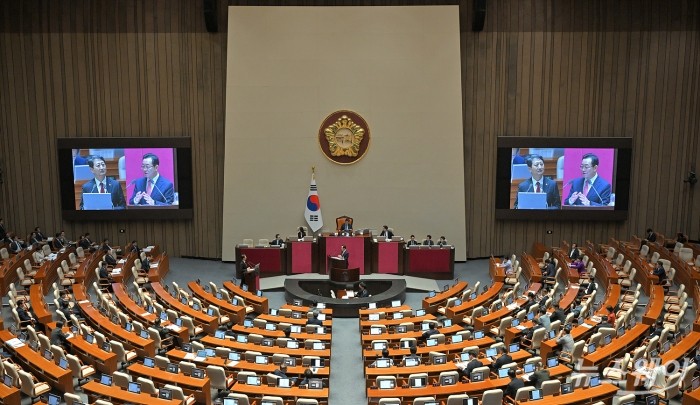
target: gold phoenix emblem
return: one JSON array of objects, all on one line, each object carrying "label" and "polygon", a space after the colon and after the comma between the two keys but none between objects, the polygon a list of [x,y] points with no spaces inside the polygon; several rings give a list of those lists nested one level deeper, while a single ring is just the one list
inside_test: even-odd
[{"label": "gold phoenix emblem", "polygon": [[360,150],[360,145],[365,135],[365,130],[346,115],[342,115],[338,120],[324,129],[324,133],[328,144],[329,150],[332,156],[340,156],[357,157]]}]

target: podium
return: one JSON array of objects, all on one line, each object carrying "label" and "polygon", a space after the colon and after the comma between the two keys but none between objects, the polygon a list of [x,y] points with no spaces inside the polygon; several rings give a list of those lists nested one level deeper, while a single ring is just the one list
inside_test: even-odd
[{"label": "podium", "polygon": [[348,264],[347,261],[329,255],[327,258],[327,266],[329,270],[329,276],[331,283],[340,283],[342,284],[358,282],[360,269],[358,268],[348,268]]}]

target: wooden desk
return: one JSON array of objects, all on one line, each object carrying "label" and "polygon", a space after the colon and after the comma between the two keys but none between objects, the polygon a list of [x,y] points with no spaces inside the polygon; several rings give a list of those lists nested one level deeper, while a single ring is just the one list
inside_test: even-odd
[{"label": "wooden desk", "polygon": [[246,314],[246,308],[241,305],[234,305],[232,302],[217,298],[216,296],[211,293],[204,290],[202,286],[193,281],[188,282],[188,287],[192,292],[196,296],[207,303],[212,304],[218,307],[221,313],[227,315],[234,324],[243,324]]},{"label": "wooden desk", "polygon": [[[564,395],[549,396],[544,397],[542,401],[537,401],[540,403],[551,405],[591,404],[600,401],[610,403],[616,394],[618,389],[614,384],[604,383],[599,386],[592,388],[576,389],[571,393]],[[516,405],[525,404],[530,404],[533,402],[521,401],[516,401]]]},{"label": "wooden desk", "polygon": [[577,270],[570,267],[571,261],[568,256],[568,249],[555,247],[553,250],[553,257],[557,259],[559,268],[561,267],[566,280],[568,280],[568,283],[577,283],[580,278]]},{"label": "wooden desk", "polygon": [[81,310],[87,322],[95,329],[104,334],[106,338],[117,340],[122,343],[127,350],[134,349],[140,357],[148,356],[153,357],[155,354],[155,344],[153,340],[142,338],[134,333],[128,332],[119,325],[112,323],[110,319],[101,314],[97,309],[92,306],[85,293],[85,287],[80,284],[75,284],[73,288],[73,292],[75,299]]},{"label": "wooden desk", "polygon": [[260,297],[256,294],[250,291],[245,291],[239,286],[230,281],[225,281],[222,286],[229,291],[245,299],[246,303],[254,308],[255,312],[261,314],[269,312],[269,305],[268,298],[264,296]]},{"label": "wooden desk", "polygon": [[434,297],[427,297],[423,298],[422,303],[422,308],[426,310],[427,313],[433,314],[437,313],[438,306],[444,306],[448,298],[459,297],[463,291],[468,287],[468,283],[464,281],[460,281],[454,285],[446,291],[441,292],[437,293]]},{"label": "wooden desk", "polygon": [[169,271],[169,258],[166,252],[162,252],[158,256],[154,256],[150,263],[150,268],[148,272],[148,278],[150,282],[160,282],[165,276]]},{"label": "wooden desk", "polygon": [[94,380],[82,385],[84,391],[93,402],[96,397],[104,397],[109,398],[110,402],[122,404],[126,403],[142,405],[181,405],[183,401],[174,399],[170,400],[166,400],[153,397],[149,394],[145,393],[137,394],[129,392],[114,385],[110,386],[106,386]]},{"label": "wooden desk", "polygon": [[683,405],[697,405],[700,401],[700,389],[697,389],[693,391],[687,392],[683,395],[682,404]]},{"label": "wooden desk", "polygon": [[649,325],[653,325],[657,322],[655,321],[660,318],[663,310],[664,301],[664,291],[662,285],[654,285],[650,287],[650,293],[649,300],[647,305],[647,309],[642,318],[642,323]]},{"label": "wooden desk", "polygon": [[616,285],[618,282],[618,276],[611,263],[604,258],[595,248],[595,247],[591,242],[587,242],[583,253],[589,256],[589,260],[593,262],[593,267],[596,268],[596,277],[602,284],[606,288],[611,285]]},{"label": "wooden desk", "polygon": [[32,373],[39,380],[47,383],[61,392],[73,393],[73,380],[71,371],[62,369],[52,361],[47,360],[39,353],[35,352],[26,344],[16,348],[11,347],[7,342],[16,337],[7,330],[0,330],[0,338],[9,352],[15,354],[15,360],[21,364],[23,369]]},{"label": "wooden desk", "polygon": [[295,239],[288,239],[286,243],[286,260],[288,265],[287,270],[287,274],[318,273],[319,271],[319,248],[318,243],[310,241],[298,241]]},{"label": "wooden desk", "polygon": [[211,348],[220,347],[226,347],[233,350],[243,352],[247,350],[256,351],[268,356],[278,353],[300,358],[304,356],[315,356],[323,358],[330,359],[331,355],[330,345],[326,345],[326,349],[322,350],[305,349],[301,347],[298,349],[283,348],[275,346],[265,346],[248,343],[240,343],[234,340],[228,339],[221,339],[210,336],[206,336],[201,339],[201,343]]},{"label": "wooden desk", "polygon": [[183,304],[168,293],[159,282],[153,282],[151,285],[159,301],[165,306],[172,309],[181,314],[187,315],[193,319],[194,324],[202,327],[206,333],[213,335],[218,326],[218,318],[206,314],[200,311],[194,309],[188,305]]},{"label": "wooden desk", "polygon": [[9,289],[10,284],[16,283],[18,280],[16,269],[21,268],[23,269],[25,259],[29,259],[31,262],[31,255],[33,252],[24,249],[14,256],[10,253],[10,258],[3,262],[0,274],[0,288],[3,296],[6,296]]},{"label": "wooden desk", "polygon": [[[367,388],[367,396],[370,403],[376,403],[380,398],[395,397],[401,398],[404,401],[411,401],[418,397],[428,396],[429,397],[434,397],[439,401],[446,401],[450,395],[466,394],[470,396],[480,396],[485,391],[493,389],[505,389],[511,378],[497,378],[495,379],[487,379],[483,381],[466,383],[462,382],[449,386],[437,386],[429,385],[423,388],[413,388],[398,386],[393,389],[379,389]],[[566,375],[572,371],[565,366],[558,366],[550,370],[550,375],[555,378]],[[411,367],[412,370],[418,367]],[[616,391],[618,389],[612,386]]]},{"label": "wooden desk", "polygon": [[566,290],[566,292],[559,302],[559,308],[563,309],[567,309],[575,300],[578,294],[581,286],[577,283],[574,284],[570,284]]},{"label": "wooden desk", "polygon": [[[585,319],[584,325],[580,325],[573,329],[572,328],[571,334],[574,341],[584,340],[593,333],[594,327],[598,325],[598,322],[593,321],[591,318]],[[552,339],[542,340],[540,348],[540,356],[545,362],[547,357],[550,357],[553,353],[557,345],[556,341],[557,339],[556,337]]]},{"label": "wooden desk", "polygon": [[97,370],[103,373],[111,374],[119,369],[116,354],[109,352],[103,350],[95,344],[90,344],[84,339],[82,335],[78,334],[68,339],[75,355],[79,357],[83,363],[93,366]]},{"label": "wooden desk", "polygon": [[455,250],[454,246],[444,247],[445,248],[436,246],[428,247],[419,246],[418,248],[408,248],[404,249],[405,256],[404,261],[405,265],[404,274],[407,275],[437,279],[450,279],[454,278],[454,262]]},{"label": "wooden desk", "polygon": [[607,363],[613,359],[618,357],[620,353],[626,350],[637,346],[638,341],[648,334],[649,325],[641,324],[637,324],[631,330],[627,330],[623,336],[614,338],[610,344],[598,348],[594,353],[588,354],[582,358],[584,366],[595,367],[601,369],[609,364]]},{"label": "wooden desk", "polygon": [[258,247],[253,246],[247,247],[240,247],[236,244],[235,251],[235,259],[236,263],[240,263],[243,254],[245,254],[250,262],[260,264],[260,277],[283,275],[287,273],[287,258],[286,249],[278,246]]},{"label": "wooden desk", "polygon": [[435,316],[430,314],[425,314],[427,315],[419,316],[408,317],[397,319],[380,319],[376,321],[364,320],[360,320],[360,331],[368,331],[372,325],[380,324],[386,326],[387,328],[397,326],[403,323],[411,322],[415,325],[420,324],[427,321],[437,322]]},{"label": "wooden desk", "polygon": [[531,292],[535,294],[538,292],[541,287],[541,283],[532,283],[527,292],[522,296],[515,300],[516,308],[511,310],[505,305],[499,310],[474,319],[474,330],[485,330],[492,325],[499,322],[504,317],[523,309],[522,305],[527,302],[527,295]]},{"label": "wooden desk", "polygon": [[409,306],[405,304],[397,307],[380,307],[373,309],[366,308],[358,310],[359,318],[362,320],[368,320],[369,314],[376,313],[380,313],[384,312],[388,315],[389,314],[406,310],[411,310],[413,309]]},{"label": "wooden desk", "polygon": [[19,405],[21,402],[21,394],[19,389],[15,387],[8,387],[4,384],[0,382],[0,403],[4,404],[13,405]]},{"label": "wooden desk", "polygon": [[[281,322],[287,323],[304,327],[308,320],[306,313],[304,311],[301,318],[284,317],[279,315],[261,314],[255,318],[265,320],[268,322],[280,323]],[[328,333],[332,328],[332,319],[327,319],[322,321],[323,325]]]},{"label": "wooden desk", "polygon": [[464,317],[470,315],[470,312],[475,308],[479,306],[487,307],[498,295],[505,284],[501,281],[492,284],[487,291],[479,295],[473,300],[467,300],[458,306],[454,306],[446,308],[445,315],[448,318],[452,319],[453,323],[461,323]]},{"label": "wooden desk", "polygon": [[53,317],[52,313],[48,309],[44,301],[44,297],[43,288],[42,284],[34,284],[30,286],[30,301],[32,309],[36,315],[38,321],[45,325],[51,322]]},{"label": "wooden desk", "polygon": [[135,252],[129,252],[126,257],[121,258],[123,259],[118,260],[111,273],[113,282],[118,283],[126,284],[131,277],[133,277],[132,271],[132,267],[134,267],[135,261],[138,257]]},{"label": "wooden desk", "polygon": [[[372,335],[368,333],[362,333],[361,338],[363,345],[369,344],[372,340],[387,340],[390,344],[397,343],[404,338],[414,338],[419,339],[424,332],[420,330],[415,330],[413,331],[408,331],[405,333],[398,333],[390,332],[377,335]],[[464,330],[461,325],[453,325],[446,328],[438,328],[438,332],[447,336],[458,332]]]},{"label": "wooden desk", "polygon": [[[422,357],[427,357],[431,351],[436,351],[447,354],[454,354],[461,353],[464,348],[472,346],[478,346],[480,349],[496,343],[494,339],[490,337],[485,337],[483,338],[463,341],[459,343],[447,343],[431,347],[423,346],[417,346],[417,354]],[[393,348],[389,347],[389,357],[396,359],[400,359],[410,354],[410,349]],[[363,351],[363,358],[367,361],[374,361],[381,352],[373,349],[365,349]]]},{"label": "wooden desk", "polygon": [[539,264],[535,258],[527,253],[523,252],[521,256],[521,263],[522,271],[526,278],[531,282],[541,282],[542,277],[542,273]]},{"label": "wooden desk", "polygon": [[278,396],[288,400],[293,400],[295,403],[298,398],[306,398],[315,399],[319,401],[327,401],[329,396],[329,388],[317,389],[309,389],[297,387],[285,388],[271,387],[266,384],[256,386],[236,383],[232,389],[232,391],[248,395],[250,399],[259,399],[263,396]]},{"label": "wooden desk", "polygon": [[[284,337],[284,331],[281,329],[273,330],[269,330],[256,327],[249,327],[247,328],[242,325],[235,324],[231,329],[238,334],[258,334],[264,337],[277,338]],[[301,332],[303,333],[291,333],[290,338],[297,340],[303,341],[307,339],[314,339],[327,342],[330,342],[332,336],[330,333],[320,334]]]},{"label": "wooden desk", "polygon": [[[120,283],[113,283],[112,286],[115,297],[119,305],[130,315],[132,319],[135,319],[142,323],[145,327],[153,326],[156,319],[160,319],[158,315],[148,312],[133,301],[127,292],[124,285]],[[179,327],[166,320],[161,325],[166,328],[169,333],[179,338],[181,342],[189,342],[189,330],[185,327]]]},{"label": "wooden desk", "polygon": [[652,274],[653,269],[653,265],[640,258],[638,249],[631,250],[627,243],[618,242],[617,247],[617,251],[622,254],[626,260],[630,260],[632,268],[636,268],[635,281],[641,284],[642,288],[646,295],[650,295],[652,286],[659,283],[658,277]]},{"label": "wooden desk", "polygon": [[56,259],[52,261],[45,261],[37,272],[34,277],[35,283],[42,286],[43,291],[49,291],[52,283],[58,279],[58,274],[57,269],[61,267],[61,263],[64,259],[70,264],[69,257],[70,253],[75,253],[75,248],[65,248],[63,251],[58,253]]},{"label": "wooden desk", "polygon": [[[270,361],[268,364],[258,364],[251,362],[241,361],[232,366],[227,359],[219,357],[208,357],[203,362],[196,362],[204,367],[211,365],[223,367],[236,375],[240,371],[252,371],[261,376],[275,371],[279,367]],[[192,362],[194,358],[192,353],[187,353],[179,349],[173,349],[167,352],[167,356],[172,360],[183,361],[183,360]],[[287,374],[291,376],[303,377],[305,370],[309,367],[301,366],[301,358],[297,356],[290,356],[296,358],[297,366],[292,367],[288,367]],[[330,374],[330,367],[328,366],[321,368],[316,368],[315,376],[322,378],[328,378]]]},{"label": "wooden desk", "polygon": [[207,375],[202,379],[184,375],[182,372],[175,374],[156,368],[147,367],[140,363],[134,363],[128,367],[129,373],[133,375],[135,381],[138,376],[153,380],[154,384],[159,388],[167,384],[172,384],[182,388],[185,395],[193,394],[196,401],[203,404],[212,404],[211,387],[210,379]]},{"label": "wooden desk", "polygon": [[371,273],[392,274],[403,274],[405,266],[404,261],[403,263],[404,257],[405,241],[395,239],[391,241],[376,242],[371,241]]}]

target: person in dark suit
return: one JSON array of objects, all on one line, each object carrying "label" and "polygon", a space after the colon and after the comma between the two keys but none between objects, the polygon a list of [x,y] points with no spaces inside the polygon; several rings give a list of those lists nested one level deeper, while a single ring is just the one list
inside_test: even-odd
[{"label": "person in dark suit", "polygon": [[647,234],[645,239],[649,242],[655,242],[657,238],[656,234],[651,227],[646,230],[646,234]]},{"label": "person in dark suit", "polygon": [[664,284],[667,277],[665,269],[662,263],[659,261],[654,269],[652,274],[657,276],[659,279],[659,284]]},{"label": "person in dark suit", "polygon": [[571,248],[569,253],[569,257],[572,261],[578,259],[580,256],[580,251],[578,248],[576,243],[572,243]]},{"label": "person in dark suit", "polygon": [[17,312],[20,322],[29,322],[38,331],[45,332],[45,326],[38,321],[35,314],[30,310],[25,300],[17,300]]},{"label": "person in dark suit", "polygon": [[255,272],[255,267],[250,267],[247,261],[247,255],[243,254],[237,268],[237,272],[236,276],[240,281],[240,286],[244,286],[242,285],[247,283],[245,283],[246,275]]},{"label": "person in dark suit", "polygon": [[152,153],[147,153],[143,156],[141,168],[145,176],[133,181],[134,187],[133,193],[129,203],[131,205],[172,205],[174,200],[174,184],[159,174],[159,160],[158,156]]},{"label": "person in dark suit", "polygon": [[348,261],[349,257],[349,253],[345,245],[342,245],[340,255],[339,253],[338,258],[343,260]]},{"label": "person in dark suit", "polygon": [[[107,168],[104,158],[100,156],[90,156],[88,160],[88,165],[95,178],[86,182],[82,187],[82,194],[97,193],[110,193],[112,201],[112,209],[119,210],[127,208],[122,188],[119,182],[106,176]],[[84,197],[81,198],[80,209],[84,209]]]},{"label": "person in dark suit", "polygon": [[409,352],[410,354],[403,357],[401,361],[401,366],[405,366],[405,363],[407,359],[413,359],[417,361],[419,365],[421,361],[421,357],[417,355],[417,348],[414,344],[409,347]]},{"label": "person in dark suit", "polygon": [[421,335],[421,339],[426,340],[430,338],[430,336],[434,335],[439,333],[438,329],[437,331],[436,323],[432,322],[429,325],[429,329],[426,331]]},{"label": "person in dark suit", "polygon": [[359,290],[357,296],[359,298],[364,298],[369,297],[369,292],[366,288],[366,286],[364,282],[360,282],[358,286],[359,288]]},{"label": "person in dark suit", "polygon": [[429,246],[433,246],[435,244],[433,240],[432,241],[432,236],[429,234],[428,234],[423,242],[423,245]]},{"label": "person in dark suit", "polygon": [[550,374],[548,370],[542,368],[542,363],[538,362],[535,367],[535,371],[533,373],[529,378],[529,383],[537,389],[540,389],[544,381],[548,381],[550,378]]},{"label": "person in dark suit", "polygon": [[386,239],[392,239],[394,235],[394,233],[390,230],[389,229],[387,225],[384,225],[383,228],[382,233],[381,231],[380,236],[386,237]]},{"label": "person in dark suit", "polygon": [[410,238],[408,242],[407,241],[407,246],[420,245],[420,243],[419,242],[415,240],[415,235],[410,235]]},{"label": "person in dark suit", "polygon": [[43,233],[41,232],[40,227],[36,226],[34,231],[35,233],[35,237],[37,240],[37,241],[41,242],[47,239]]},{"label": "person in dark suit", "polygon": [[288,378],[287,374],[287,364],[283,362],[279,365],[279,369],[274,370],[272,374],[278,377],[283,378]]},{"label": "person in dark suit", "polygon": [[270,245],[275,246],[280,246],[284,243],[283,239],[280,238],[280,234],[276,234],[274,239],[270,242]]},{"label": "person in dark suit", "polygon": [[548,258],[545,262],[545,266],[542,271],[542,277],[545,278],[551,278],[555,277],[556,274],[554,261],[550,258]]},{"label": "person in dark suit", "polygon": [[600,177],[597,172],[599,163],[599,159],[595,154],[589,153],[583,156],[580,168],[582,173],[583,177],[575,179],[570,182],[571,186],[569,195],[565,201],[566,205],[601,206],[607,206],[610,202],[612,190],[610,183]]},{"label": "person in dark suit", "polygon": [[506,388],[504,392],[505,395],[511,398],[515,398],[515,396],[518,390],[519,389],[524,387],[524,381],[520,378],[516,377],[516,373],[514,369],[510,368],[508,372],[509,379],[511,379]]},{"label": "person in dark suit", "polygon": [[58,321],[55,328],[51,332],[50,337],[50,341],[51,345],[56,345],[61,347],[68,352],[69,346],[67,336],[63,333],[62,329],[64,325],[62,321]]},{"label": "person in dark suit", "polygon": [[67,247],[67,242],[63,236],[62,238],[62,232],[60,232],[55,234],[55,236],[52,241],[52,248],[55,250],[59,250],[63,248],[63,247]]},{"label": "person in dark suit", "polygon": [[437,244],[439,246],[447,246],[448,244],[446,240],[445,236],[440,236],[439,240]]},{"label": "person in dark suit", "polygon": [[340,229],[341,233],[352,233],[353,230],[352,225],[352,224],[348,218],[346,218],[344,223],[342,224]]},{"label": "person in dark suit", "polygon": [[492,370],[496,371],[505,365],[513,362],[512,358],[507,352],[505,346],[498,346],[498,352],[500,355],[491,365]]},{"label": "person in dark suit", "polygon": [[306,325],[314,325],[323,326],[323,320],[322,322],[319,318],[318,320],[319,313],[318,310],[314,310],[312,314],[312,318],[307,319]]},{"label": "person in dark suit", "polygon": [[17,253],[21,251],[24,247],[24,245],[14,233],[10,233],[8,237],[9,237],[10,241],[9,246],[9,250],[13,253]]},{"label": "person in dark suit", "polygon": [[470,351],[469,354],[469,360],[467,364],[463,369],[462,371],[464,376],[468,379],[469,379],[473,370],[479,367],[483,367],[483,363],[477,359],[477,355],[474,351]]},{"label": "person in dark suit", "polygon": [[298,230],[298,239],[303,239],[306,235],[306,233],[303,227],[300,226]]},{"label": "person in dark suit", "polygon": [[[527,166],[532,176],[518,185],[518,192],[526,192],[543,193],[547,194],[546,203],[546,207],[541,207],[548,209],[561,209],[561,199],[556,181],[544,176],[544,160],[542,156],[536,155],[529,155],[526,161]],[[518,209],[518,199],[516,194],[516,199],[514,205],[514,209]]]}]

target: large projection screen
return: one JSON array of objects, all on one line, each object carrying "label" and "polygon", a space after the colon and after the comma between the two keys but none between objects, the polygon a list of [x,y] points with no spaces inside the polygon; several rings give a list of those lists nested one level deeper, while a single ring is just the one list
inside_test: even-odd
[{"label": "large projection screen", "polygon": [[[312,169],[314,165],[325,230],[335,230],[335,217],[346,215],[354,218],[356,228],[380,229],[385,223],[406,239],[412,233],[420,240],[430,233],[435,239],[443,234],[456,248],[456,260],[466,260],[465,202],[460,73],[459,6],[418,6],[412,7],[229,7],[226,100],[223,229],[223,261],[234,261],[234,245],[245,239],[273,238],[276,232],[284,237],[295,234],[298,226],[305,225],[304,211]],[[364,117],[371,131],[369,150],[360,162],[345,166],[328,161],[319,148],[317,133],[322,122],[331,112],[350,109]]]}]

